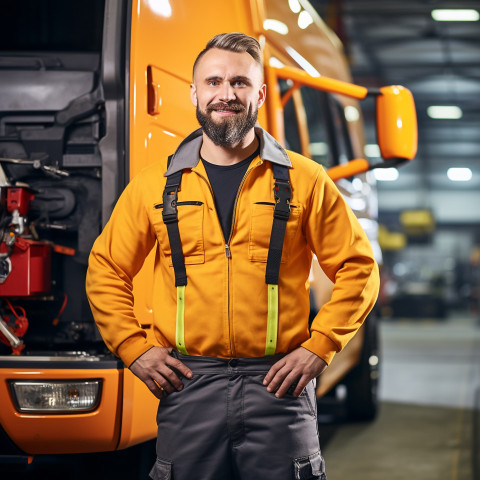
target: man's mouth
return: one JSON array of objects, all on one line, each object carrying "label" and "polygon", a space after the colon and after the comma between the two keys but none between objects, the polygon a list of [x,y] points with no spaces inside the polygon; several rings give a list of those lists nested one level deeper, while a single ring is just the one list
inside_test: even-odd
[{"label": "man's mouth", "polygon": [[240,113],[244,111],[244,109],[243,105],[235,104],[230,105],[220,104],[216,104],[210,105],[207,109],[208,113],[214,112],[221,115],[234,115]]}]

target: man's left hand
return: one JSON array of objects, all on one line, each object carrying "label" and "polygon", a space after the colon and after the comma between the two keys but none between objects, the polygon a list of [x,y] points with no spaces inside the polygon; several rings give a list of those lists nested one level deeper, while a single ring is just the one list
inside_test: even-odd
[{"label": "man's left hand", "polygon": [[269,392],[275,392],[276,397],[281,398],[288,390],[294,381],[298,380],[298,383],[293,393],[294,396],[298,397],[309,382],[321,374],[328,366],[326,362],[314,353],[302,347],[299,347],[288,354],[274,364],[270,369],[263,382]]}]

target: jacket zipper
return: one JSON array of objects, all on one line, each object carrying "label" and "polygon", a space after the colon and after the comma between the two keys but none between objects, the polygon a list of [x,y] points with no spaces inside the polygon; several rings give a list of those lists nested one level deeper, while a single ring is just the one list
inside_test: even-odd
[{"label": "jacket zipper", "polygon": [[231,328],[230,324],[231,320],[230,306],[231,308],[230,299],[230,268],[231,254],[230,243],[233,235],[233,231],[236,217],[236,213],[238,201],[240,194],[247,177],[252,170],[264,162],[261,161],[256,164],[250,169],[246,172],[238,188],[237,193],[235,199],[233,210],[232,221],[229,236],[227,241],[225,245],[226,256],[228,260],[227,272],[228,276],[228,306],[227,304],[228,312],[229,336],[230,347],[230,351],[234,357],[236,354],[235,347],[232,343]]}]

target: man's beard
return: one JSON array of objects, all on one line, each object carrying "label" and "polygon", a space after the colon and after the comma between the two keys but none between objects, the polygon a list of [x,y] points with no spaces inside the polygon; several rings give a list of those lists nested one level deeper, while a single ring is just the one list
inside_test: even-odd
[{"label": "man's beard", "polygon": [[[254,112],[251,105],[248,110],[242,105],[238,103],[229,103],[220,102],[207,106],[206,112],[202,112],[197,104],[196,117],[203,130],[213,143],[218,146],[230,148],[240,143],[246,135],[256,124],[258,115],[258,108]],[[212,112],[216,110],[223,110],[225,109],[240,112],[215,122],[212,117]]]}]

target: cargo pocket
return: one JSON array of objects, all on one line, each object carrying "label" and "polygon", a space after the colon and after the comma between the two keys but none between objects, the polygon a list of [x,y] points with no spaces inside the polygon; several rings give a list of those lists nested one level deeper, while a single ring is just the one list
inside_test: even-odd
[{"label": "cargo pocket", "polygon": [[[204,203],[200,201],[181,201],[177,203],[178,220],[178,224],[184,259],[186,265],[197,264],[205,263],[204,234],[203,228],[204,218]],[[161,249],[167,258],[170,266],[172,266],[171,252],[171,248],[167,230],[162,218],[163,204],[154,204],[153,224]]]},{"label": "cargo pocket", "polygon": [[[250,226],[248,252],[249,260],[255,262],[267,262],[268,253],[273,222],[274,203],[266,202],[257,202],[252,207]],[[290,214],[286,229],[281,262],[284,263],[288,261],[289,253],[299,225],[302,211],[300,205],[291,205]]]},{"label": "cargo pocket", "polygon": [[327,480],[325,469],[325,463],[320,451],[319,451],[311,455],[297,458],[293,460],[294,466],[295,480],[313,480],[311,479]]},{"label": "cargo pocket", "polygon": [[172,480],[172,463],[161,459],[157,458],[156,462],[149,474],[149,477],[153,480]]}]

